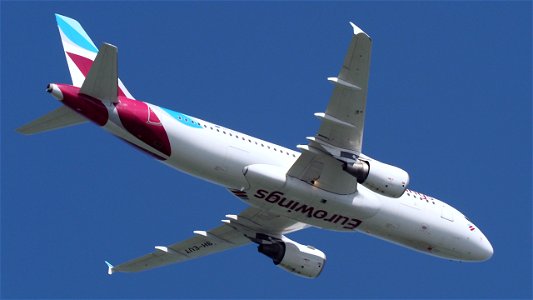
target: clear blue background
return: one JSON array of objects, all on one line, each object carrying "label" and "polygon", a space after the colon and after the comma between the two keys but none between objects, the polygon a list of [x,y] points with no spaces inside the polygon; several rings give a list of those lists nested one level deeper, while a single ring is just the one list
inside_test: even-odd
[{"label": "clear blue background", "polygon": [[[465,2],[206,3],[144,2],[2,2],[1,18],[1,185],[1,296],[11,298],[96,298],[282,297],[287,298],[436,298],[531,297],[532,240],[531,171],[532,2],[474,2]],[[190,237],[193,231],[217,227],[225,214],[240,212],[246,205],[221,188],[171,169],[90,124],[30,137],[16,134],[15,128],[59,106],[44,90],[48,82],[71,82],[54,17],[56,12],[78,19],[98,46],[105,41],[119,46],[119,75],[135,97],[207,120],[289,147],[305,142],[305,137],[316,133],[319,123],[312,114],[324,110],[333,87],[325,79],[338,73],[352,33],[347,21],[354,21],[374,38],[364,144],[364,153],[409,171],[412,188],[441,199],[460,209],[482,229],[494,246],[495,256],[486,263],[458,263],[427,256],[360,234],[347,234],[311,229],[292,234],[291,239],[318,247],[329,256],[324,272],[314,281],[302,279],[278,269],[252,245],[197,260],[142,273],[106,275],[105,258],[116,264],[153,250],[153,246],[169,244]]]}]

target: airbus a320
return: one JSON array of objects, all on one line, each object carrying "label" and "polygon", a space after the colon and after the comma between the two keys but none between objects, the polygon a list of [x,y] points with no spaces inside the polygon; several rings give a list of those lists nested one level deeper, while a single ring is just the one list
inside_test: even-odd
[{"label": "airbus a320", "polygon": [[372,40],[369,36],[353,23],[350,45],[338,75],[327,79],[333,84],[332,95],[324,112],[314,113],[320,123],[318,130],[305,144],[297,146],[297,151],[178,112],[135,99],[118,77],[117,47],[106,43],[97,48],[80,24],[74,19],[56,14],[56,20],[73,84],[50,83],[46,90],[62,104],[59,108],[17,130],[24,134],[34,134],[91,121],[114,135],[171,167],[221,186],[250,206],[238,214],[228,214],[219,226],[210,230],[195,231],[191,238],[171,245],[157,246],[153,252],[115,266],[107,262],[109,275],[116,272],[136,272],[185,261],[249,244],[256,244],[259,252],[272,259],[275,265],[291,273],[308,278],[316,278],[324,267],[326,256],[321,250],[288,239],[287,234],[313,226],[335,231],[364,233],[432,256],[459,261],[485,261],[493,255],[493,248],[481,230],[456,209],[442,201],[408,189],[409,175],[404,170],[369,157],[362,152],[363,135]]}]

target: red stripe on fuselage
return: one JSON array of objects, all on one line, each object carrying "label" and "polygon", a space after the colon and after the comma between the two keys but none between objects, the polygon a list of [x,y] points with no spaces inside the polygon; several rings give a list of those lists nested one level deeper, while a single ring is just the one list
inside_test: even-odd
[{"label": "red stripe on fuselage", "polygon": [[[168,136],[157,115],[150,109],[146,103],[124,97],[118,97],[119,103],[115,104],[121,123],[126,130],[139,139],[167,156],[171,156],[171,148]],[[108,108],[99,100],[87,95],[79,93],[80,88],[69,85],[61,84],[57,84],[63,96],[62,103],[100,126],[104,126],[109,121],[109,115]],[[132,145],[160,160],[167,159],[127,141]]]},{"label": "red stripe on fuselage", "polygon": [[168,136],[157,115],[150,109],[146,103],[124,97],[119,97],[119,103],[115,105],[117,109],[120,120],[125,129],[137,138],[166,155],[171,156],[171,148]]},{"label": "red stripe on fuselage", "polygon": [[79,88],[73,86],[67,85],[57,84],[63,95],[62,103],[97,124],[103,126],[107,123],[109,116],[108,111],[104,104],[100,101],[92,97],[83,94],[79,94]]}]

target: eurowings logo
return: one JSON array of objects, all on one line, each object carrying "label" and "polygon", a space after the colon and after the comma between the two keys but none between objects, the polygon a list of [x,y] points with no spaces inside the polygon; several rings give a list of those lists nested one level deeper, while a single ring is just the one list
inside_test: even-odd
[{"label": "eurowings logo", "polygon": [[303,203],[301,203],[295,200],[287,199],[281,191],[274,191],[270,192],[259,188],[253,196],[258,199],[262,199],[271,204],[276,204],[281,207],[288,209],[291,213],[293,212],[302,214],[310,218],[320,219],[321,221],[342,225],[344,229],[354,229],[359,226],[363,221],[338,214],[329,212],[327,210],[315,208],[316,207]]}]

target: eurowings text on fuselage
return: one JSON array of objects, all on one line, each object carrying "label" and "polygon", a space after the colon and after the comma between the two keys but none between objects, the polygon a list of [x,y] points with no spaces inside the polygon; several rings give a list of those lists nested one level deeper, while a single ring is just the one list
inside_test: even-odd
[{"label": "eurowings text on fuselage", "polygon": [[98,49],[77,21],[57,14],[56,18],[73,84],[50,84],[46,90],[62,103],[62,107],[20,128],[20,132],[30,134],[61,128],[89,120],[132,145],[174,168],[224,187],[251,207],[237,215],[227,215],[221,226],[207,231],[195,231],[195,237],[169,246],[156,246],[154,252],[116,266],[109,265],[109,272],[135,272],[199,257],[251,243],[257,243],[260,252],[271,258],[276,265],[294,274],[309,278],[316,278],[323,269],[326,257],[323,252],[310,246],[305,246],[286,238],[286,234],[312,226],[337,231],[362,232],[429,255],[460,261],[485,261],[494,253],[491,244],[481,231],[460,212],[442,201],[408,189],[409,175],[397,167],[382,163],[363,154],[362,145],[371,45],[369,36],[352,23],[353,35],[344,63],[338,76],[328,78],[334,85],[334,90],[326,111],[314,115],[322,122],[315,137],[308,137],[308,145],[298,145],[299,152],[190,116],[135,99],[117,76],[117,48],[105,43]]}]

